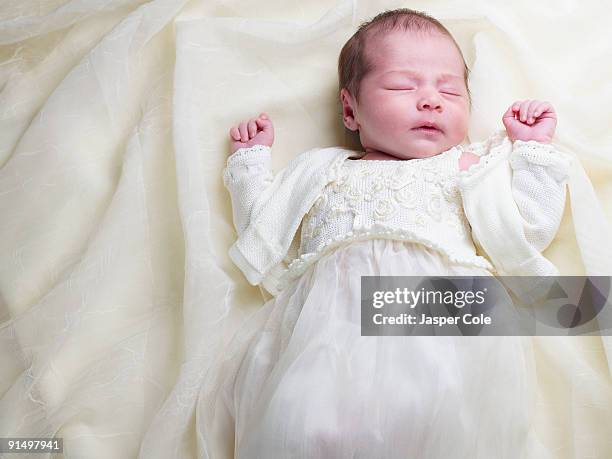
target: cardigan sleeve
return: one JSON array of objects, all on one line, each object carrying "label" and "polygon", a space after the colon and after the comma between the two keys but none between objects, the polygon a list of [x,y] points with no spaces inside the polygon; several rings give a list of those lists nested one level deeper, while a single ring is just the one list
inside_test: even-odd
[{"label": "cardigan sleeve", "polygon": [[560,274],[557,267],[542,254],[556,234],[564,210],[566,182],[573,162],[571,156],[558,151],[551,146],[534,142],[511,142],[506,135],[496,134],[491,140],[476,144],[474,149],[470,146],[470,150],[480,153],[481,159],[467,170],[459,172],[458,182],[466,217],[471,227],[473,240],[477,248],[491,260],[497,274],[504,276],[552,276]]},{"label": "cardigan sleeve", "polygon": [[550,144],[545,144],[534,141],[522,141],[518,140],[513,142],[513,147],[510,156],[510,163],[512,170],[512,195],[523,221],[524,234],[528,242],[537,250],[541,252],[547,248],[554,238],[558,230],[565,207],[566,195],[566,188],[571,160],[567,155],[558,151]]},{"label": "cardigan sleeve", "polygon": [[241,235],[248,226],[256,199],[272,184],[274,177],[271,167],[271,148],[263,145],[255,145],[249,148],[240,148],[228,158],[226,167],[223,172],[223,181],[230,194],[232,204],[233,222],[238,234]]}]

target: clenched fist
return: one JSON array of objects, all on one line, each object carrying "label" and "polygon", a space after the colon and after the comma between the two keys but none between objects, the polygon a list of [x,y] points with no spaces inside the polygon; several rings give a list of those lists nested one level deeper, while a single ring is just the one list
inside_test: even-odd
[{"label": "clenched fist", "polygon": [[502,120],[507,132],[508,136],[512,141],[517,140],[521,140],[525,141],[534,140],[543,143],[551,143],[554,134],[557,122],[557,118],[554,109],[550,103],[536,100],[515,101],[504,114]]},{"label": "clenched fist", "polygon": [[257,145],[263,145],[271,147],[274,141],[274,130],[272,122],[266,113],[261,113],[258,118],[255,118],[248,121],[243,121],[237,126],[232,127],[229,132],[231,140],[231,154],[241,148],[248,148]]}]

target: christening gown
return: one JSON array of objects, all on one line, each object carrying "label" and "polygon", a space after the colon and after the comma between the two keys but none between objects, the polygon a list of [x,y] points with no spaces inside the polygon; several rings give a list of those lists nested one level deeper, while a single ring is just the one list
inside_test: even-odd
[{"label": "christening gown", "polygon": [[[396,275],[489,276],[495,271],[487,259],[477,255],[457,184],[459,156],[466,147],[458,146],[431,158],[401,161],[344,160],[335,181],[328,183],[302,222],[298,256],[290,265],[280,292],[246,321],[207,377],[201,393],[198,412],[199,441],[205,443],[210,458],[266,459],[275,458],[505,458],[536,457],[532,428],[535,390],[533,355],[528,337],[400,336],[361,336],[360,313],[360,276]],[[237,151],[230,160],[260,155],[269,159],[267,147],[258,146]],[[269,176],[258,184],[265,188]],[[253,177],[259,175],[251,165]]]}]

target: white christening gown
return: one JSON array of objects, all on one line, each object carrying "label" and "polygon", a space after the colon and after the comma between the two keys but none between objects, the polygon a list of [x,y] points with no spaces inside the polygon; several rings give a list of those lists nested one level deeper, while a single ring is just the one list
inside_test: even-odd
[{"label": "white christening gown", "polygon": [[278,458],[471,458],[529,458],[535,385],[533,360],[529,337],[404,336],[360,336],[360,277],[366,275],[463,275],[490,276],[492,268],[485,259],[476,255],[455,183],[460,148],[454,148],[433,158],[405,161],[379,161],[345,160],[338,180],[328,185],[302,223],[300,257],[292,263],[282,291],[257,311],[239,331],[204,383],[198,409],[199,441],[206,444],[211,458],[263,459]]}]

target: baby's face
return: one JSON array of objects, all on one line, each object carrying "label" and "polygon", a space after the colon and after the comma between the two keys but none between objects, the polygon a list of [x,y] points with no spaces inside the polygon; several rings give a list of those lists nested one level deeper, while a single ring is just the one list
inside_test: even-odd
[{"label": "baby's face", "polygon": [[[360,140],[366,152],[379,152],[405,159],[430,157],[445,151],[463,142],[467,134],[470,109],[468,95],[464,80],[464,66],[462,58],[451,39],[436,32],[421,32],[393,31],[368,41],[366,53],[375,68],[361,81],[359,104],[355,104],[352,97],[355,126],[359,129]],[[438,129],[420,127],[429,123],[435,124]]]}]

